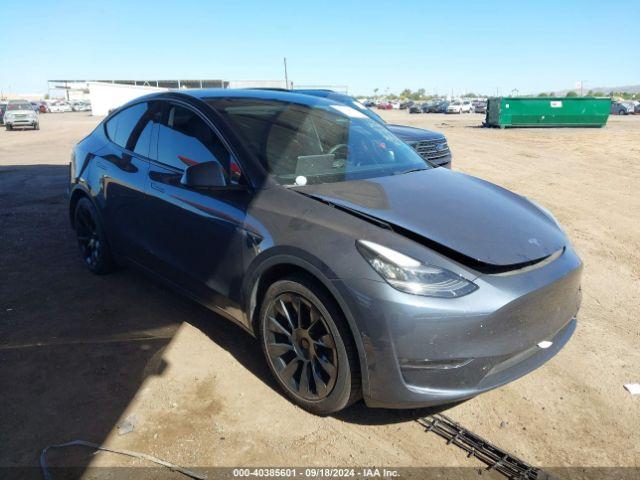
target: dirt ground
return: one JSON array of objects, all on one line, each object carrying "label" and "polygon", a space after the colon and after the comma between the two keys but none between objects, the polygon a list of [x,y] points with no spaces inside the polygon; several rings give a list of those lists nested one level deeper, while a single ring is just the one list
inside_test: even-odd
[{"label": "dirt ground", "polygon": [[[36,466],[40,450],[47,445],[80,439],[148,453],[184,466],[479,466],[414,421],[429,411],[374,411],[358,404],[335,416],[320,419],[295,407],[280,394],[263,361],[257,342],[238,328],[201,307],[128,269],[102,278],[89,274],[80,262],[68,220],[65,194],[70,148],[101,120],[82,113],[41,115],[41,131],[0,131],[0,467]],[[535,465],[546,467],[640,467],[640,396],[632,397],[622,386],[640,379],[640,117],[612,117],[603,129],[528,129],[498,130],[479,128],[483,115],[410,115],[402,110],[382,113],[387,120],[444,132],[454,153],[454,169],[492,181],[529,197],[551,210],[563,225],[585,263],[583,282],[584,297],[577,332],[567,346],[545,366],[516,382],[446,410],[446,414],[477,433]],[[51,465],[129,466],[141,463],[122,457],[71,449],[49,453]],[[134,431],[119,436],[118,427],[125,418],[134,423]]]}]

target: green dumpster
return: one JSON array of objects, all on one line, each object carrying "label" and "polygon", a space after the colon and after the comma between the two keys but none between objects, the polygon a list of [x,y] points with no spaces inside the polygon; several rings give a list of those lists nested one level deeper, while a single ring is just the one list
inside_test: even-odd
[{"label": "green dumpster", "polygon": [[520,97],[495,97],[489,99],[487,108],[485,126],[505,128],[506,127],[601,127],[606,125],[611,106],[611,100],[607,98],[585,97],[538,97],[534,98]]}]

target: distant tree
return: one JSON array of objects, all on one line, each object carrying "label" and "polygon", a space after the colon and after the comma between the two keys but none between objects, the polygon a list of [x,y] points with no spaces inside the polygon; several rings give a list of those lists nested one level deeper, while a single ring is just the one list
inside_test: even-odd
[{"label": "distant tree", "polygon": [[468,92],[464,94],[463,97],[470,98],[474,98],[478,96],[476,93],[470,92]]},{"label": "distant tree", "polygon": [[536,96],[541,97],[548,97],[548,94],[544,92],[541,92]]},{"label": "distant tree", "polygon": [[44,95],[44,99],[47,100],[51,97],[50,96],[48,93]]},{"label": "distant tree", "polygon": [[409,89],[405,89],[400,92],[400,97],[403,98],[410,98],[412,94],[412,91]]},{"label": "distant tree", "polygon": [[376,96],[376,98],[379,90],[379,88],[374,88],[373,93],[374,91],[374,96]]},{"label": "distant tree", "polygon": [[411,93],[408,98],[409,98],[414,101],[418,101],[424,99],[425,97],[425,89],[422,88],[412,92]]},{"label": "distant tree", "polygon": [[589,96],[602,97],[607,96],[602,92],[598,91],[594,91],[596,92],[590,92]]},{"label": "distant tree", "polygon": [[568,97],[576,97],[579,95],[574,91],[570,91],[568,92],[567,92],[565,96]]}]

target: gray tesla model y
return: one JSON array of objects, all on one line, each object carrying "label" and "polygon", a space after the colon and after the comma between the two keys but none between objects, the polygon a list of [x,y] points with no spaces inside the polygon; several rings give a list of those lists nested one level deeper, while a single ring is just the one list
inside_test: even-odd
[{"label": "gray tesla model y", "polygon": [[581,262],[560,226],[548,211],[519,195],[482,180],[441,168],[435,168],[384,126],[348,105],[308,95],[268,90],[195,90],[154,94],[134,100],[113,112],[73,149],[70,176],[69,213],[83,260],[91,271],[103,275],[119,264],[135,265],[234,322],[259,339],[265,360],[281,388],[296,404],[319,415],[337,411],[362,397],[369,406],[401,408],[441,404],[465,399],[513,380],[542,365],[562,348],[575,329],[580,299]]}]

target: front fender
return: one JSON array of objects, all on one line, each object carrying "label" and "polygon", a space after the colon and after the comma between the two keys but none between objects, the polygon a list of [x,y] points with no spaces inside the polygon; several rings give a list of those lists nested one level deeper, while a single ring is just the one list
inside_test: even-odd
[{"label": "front fender", "polygon": [[337,278],[332,269],[318,258],[299,248],[290,246],[278,246],[265,251],[256,257],[249,266],[243,282],[242,294],[243,309],[247,317],[244,321],[251,326],[254,336],[256,333],[254,319],[254,315],[258,302],[257,294],[262,276],[270,270],[276,267],[293,267],[299,270],[303,270],[321,283],[337,302],[345,317],[355,342],[358,354],[362,379],[363,394],[367,397],[369,391],[368,360],[362,336],[342,291],[337,286],[341,283],[332,281]]}]

